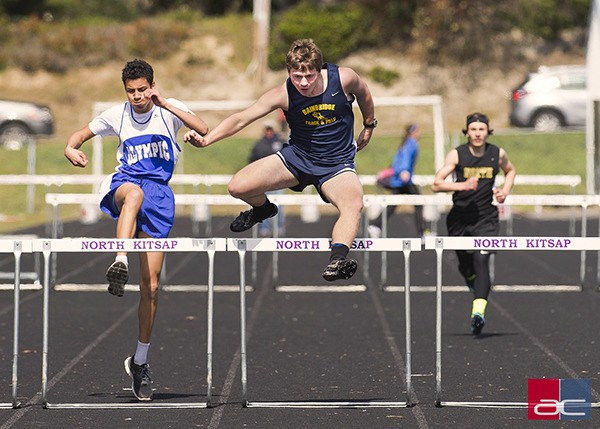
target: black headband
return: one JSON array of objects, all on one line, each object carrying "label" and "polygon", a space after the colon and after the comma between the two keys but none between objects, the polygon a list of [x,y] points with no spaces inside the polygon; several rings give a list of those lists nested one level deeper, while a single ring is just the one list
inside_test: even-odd
[{"label": "black headband", "polygon": [[467,135],[467,130],[469,125],[472,123],[477,122],[485,123],[488,129],[488,133],[490,136],[493,132],[493,130],[489,128],[489,121],[488,117],[484,114],[476,112],[471,114],[467,116],[466,121],[466,127],[467,128],[463,129],[463,134]]}]

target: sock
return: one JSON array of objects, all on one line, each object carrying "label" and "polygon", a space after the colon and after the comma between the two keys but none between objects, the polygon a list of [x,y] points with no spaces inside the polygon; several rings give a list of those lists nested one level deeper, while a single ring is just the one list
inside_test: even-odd
[{"label": "sock", "polygon": [[476,313],[480,313],[482,317],[483,315],[484,317],[486,307],[487,305],[487,300],[482,298],[478,298],[478,299],[473,300],[472,309],[472,316]]},{"label": "sock", "polygon": [[137,365],[141,365],[146,363],[147,361],[147,357],[148,351],[150,344],[148,343],[143,343],[138,340],[137,345],[136,351],[134,357],[134,363]]},{"label": "sock", "polygon": [[330,262],[340,259],[345,259],[349,252],[349,247],[342,243],[333,243],[332,246],[330,257]]},{"label": "sock", "polygon": [[253,212],[255,219],[259,219],[263,220],[270,216],[271,215],[273,210],[272,205],[273,205],[267,197],[265,201],[262,205],[255,207],[253,205]]},{"label": "sock", "polygon": [[127,267],[128,265],[128,259],[127,255],[123,254],[116,255],[115,262],[123,262]]}]

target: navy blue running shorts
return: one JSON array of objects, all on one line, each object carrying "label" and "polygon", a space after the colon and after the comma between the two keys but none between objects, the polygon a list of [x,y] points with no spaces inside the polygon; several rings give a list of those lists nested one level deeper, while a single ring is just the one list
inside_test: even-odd
[{"label": "navy blue running shorts", "polygon": [[289,189],[300,192],[309,185],[313,185],[323,200],[330,203],[321,191],[322,184],[333,177],[341,173],[348,171],[356,172],[354,160],[348,161],[338,164],[331,164],[325,165],[317,163],[297,153],[294,149],[292,145],[285,145],[277,154],[283,162],[288,170],[297,178],[299,184]]}]

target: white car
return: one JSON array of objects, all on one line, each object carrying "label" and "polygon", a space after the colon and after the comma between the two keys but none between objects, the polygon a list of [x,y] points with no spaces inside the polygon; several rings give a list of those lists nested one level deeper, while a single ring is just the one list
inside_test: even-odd
[{"label": "white car", "polygon": [[49,136],[53,134],[54,130],[54,121],[50,109],[46,106],[28,102],[0,100],[0,144],[9,149],[18,150],[31,139],[37,136]]},{"label": "white car", "polygon": [[521,127],[532,127],[539,131],[553,131],[562,127],[585,125],[586,119],[587,94],[586,85],[586,68],[582,65],[568,66],[540,67],[537,72],[530,74],[524,82],[512,91],[510,121],[511,125]]}]

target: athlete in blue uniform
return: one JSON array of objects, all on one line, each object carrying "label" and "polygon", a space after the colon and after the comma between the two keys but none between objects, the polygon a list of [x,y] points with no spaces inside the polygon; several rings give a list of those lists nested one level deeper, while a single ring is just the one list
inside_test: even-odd
[{"label": "athlete in blue uniform", "polygon": [[[363,204],[363,189],[356,173],[354,160],[356,152],[367,145],[377,124],[374,114],[374,106],[371,94],[365,82],[352,69],[324,63],[320,49],[309,39],[294,41],[286,57],[286,64],[289,76],[285,83],[266,92],[250,107],[227,118],[204,137],[193,131],[186,132],[184,139],[199,147],[205,147],[238,132],[254,121],[279,108],[283,110],[290,129],[289,143],[277,153],[251,163],[234,175],[229,185],[230,194],[245,201],[253,207],[242,213],[231,224],[231,231],[241,232],[264,220],[277,214],[277,207],[267,199],[266,192],[287,188],[300,191],[309,185],[314,185],[322,198],[336,207],[340,213],[332,232],[332,250],[329,263],[322,274],[327,281],[351,278],[358,267],[355,260],[346,258],[358,230]],[[356,98],[363,117],[363,129],[354,141],[354,118],[351,105]]]},{"label": "athlete in blue uniform", "polygon": [[[504,150],[487,142],[487,138],[494,131],[489,129],[489,121],[486,115],[479,113],[474,113],[467,116],[466,127],[462,132],[468,137],[468,142],[450,151],[447,155],[443,166],[435,175],[432,190],[436,192],[444,191],[453,193],[453,206],[447,217],[448,235],[453,236],[498,236],[499,230],[498,209],[492,202],[494,196],[498,203],[503,203],[511,191],[516,173],[515,169]],[[459,271],[474,294],[471,315],[471,332],[479,336],[485,323],[485,311],[491,286],[489,263],[489,253],[482,251],[467,251],[461,250],[456,252],[459,262]],[[494,188],[495,178],[500,169],[505,173],[505,180],[502,188]],[[454,182],[446,182],[445,179],[452,173],[456,174]]]},{"label": "athlete in blue uniform", "polygon": [[[419,139],[421,135],[421,129],[417,124],[411,123],[405,127],[405,135],[393,158],[391,165],[395,173],[389,178],[389,186],[385,186],[394,194],[403,194],[416,195],[420,194],[419,188],[412,180],[416,163],[419,155]],[[388,220],[395,211],[397,206],[389,205],[372,223],[368,229],[371,237],[380,237],[383,220],[384,215]],[[415,208],[415,219],[418,237],[424,238],[425,230],[425,224],[423,216],[423,206],[417,205]]]},{"label": "athlete in blue uniform", "polygon": [[[116,238],[164,238],[168,236],[174,220],[174,196],[168,183],[173,173],[180,149],[176,141],[177,132],[184,125],[203,135],[208,131],[207,125],[178,100],[163,98],[155,86],[153,68],[144,60],[134,60],[127,63],[122,71],[122,80],[128,101],[108,109],[80,130],[70,135],[65,150],[65,156],[74,166],[85,167],[88,162],[86,155],[79,149],[82,144],[96,135],[119,137],[116,172],[110,178],[110,189],[101,201],[101,210],[117,219]],[[151,400],[152,394],[151,381],[146,360],[155,316],[160,275],[164,256],[162,252],[139,252],[140,270],[139,335],[135,354],[125,360],[125,369],[132,378],[132,389],[138,400]],[[128,261],[126,253],[120,252],[106,273],[109,284],[108,291],[113,295],[122,296],[128,277]]]}]

